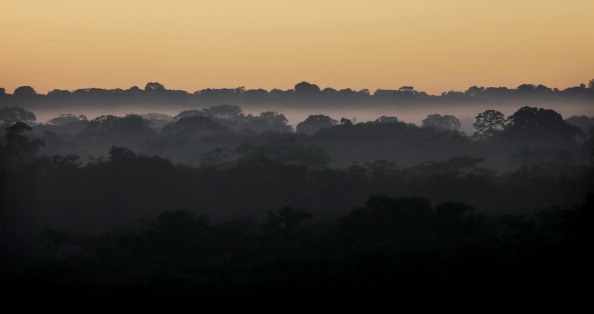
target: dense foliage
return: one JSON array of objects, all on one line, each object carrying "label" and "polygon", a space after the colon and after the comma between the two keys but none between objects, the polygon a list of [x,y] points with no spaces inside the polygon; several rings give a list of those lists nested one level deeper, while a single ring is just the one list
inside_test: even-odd
[{"label": "dense foliage", "polygon": [[[525,106],[506,119],[500,112],[489,110],[476,117],[477,134],[469,137],[458,131],[459,122],[452,115],[430,115],[421,127],[384,116],[372,122],[356,123],[344,118],[339,122],[322,115],[312,115],[299,125],[295,134],[282,114],[271,112],[246,116],[238,106],[227,105],[181,112],[178,116],[150,115],[102,116],[89,121],[85,116],[62,115],[43,124],[35,124],[32,113],[13,107],[3,110],[2,121],[9,121],[0,144],[1,187],[2,283],[24,293],[37,293],[56,288],[96,295],[115,287],[142,293],[194,295],[222,292],[223,286],[241,291],[250,287],[383,287],[444,284],[483,285],[569,283],[577,276],[590,274],[594,180],[592,117],[575,117],[565,120],[555,111]],[[302,85],[304,95],[317,92],[314,87]],[[157,84],[147,89],[152,93],[164,92]]]}]

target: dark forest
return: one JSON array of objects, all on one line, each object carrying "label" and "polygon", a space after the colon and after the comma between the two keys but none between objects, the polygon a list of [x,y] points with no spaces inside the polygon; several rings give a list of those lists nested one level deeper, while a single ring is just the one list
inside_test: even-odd
[{"label": "dark forest", "polygon": [[[43,95],[26,85],[9,94],[0,88],[1,262],[2,295],[6,296],[99,297],[136,296],[190,298],[255,295],[286,290],[325,291],[340,289],[400,289],[433,286],[532,286],[536,287],[569,286],[592,279],[594,192],[594,116],[563,116],[550,106],[579,105],[586,112],[594,112],[594,79],[589,84],[561,90],[526,83],[516,89],[472,87],[466,91],[429,95],[406,85],[396,90],[361,91],[324,89],[304,81],[291,90],[204,89],[193,93],[165,89],[159,82],[123,90],[85,89],[73,91],[55,90]],[[428,114],[419,125],[398,118],[400,107],[430,105],[447,108],[496,104],[514,108],[507,116],[494,107],[475,116],[472,133],[461,132],[461,121],[453,114]],[[393,108],[394,114],[363,122],[321,114],[323,108],[374,107]],[[114,109],[132,104],[179,111],[176,116],[162,113],[88,116],[69,113],[95,106]],[[291,126],[282,111],[296,108],[312,111],[305,120]],[[55,112],[53,119],[37,121],[35,111]],[[259,114],[245,114],[244,108],[266,108]]]}]

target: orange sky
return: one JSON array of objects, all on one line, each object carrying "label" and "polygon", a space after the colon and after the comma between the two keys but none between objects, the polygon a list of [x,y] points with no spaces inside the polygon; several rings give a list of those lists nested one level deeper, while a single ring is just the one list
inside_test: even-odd
[{"label": "orange sky", "polygon": [[395,89],[406,84],[435,95],[450,90],[464,90],[473,85],[515,87],[523,83],[543,84],[561,89],[594,80],[594,0],[539,1],[525,0],[418,0],[414,1],[354,0],[294,1],[240,0],[7,0],[0,3],[0,85],[10,94],[18,86],[31,85],[41,94],[56,89],[144,87],[147,82],[158,81],[168,88],[193,91],[205,88],[240,87],[274,89],[287,89],[304,80],[323,87],[363,89]]}]

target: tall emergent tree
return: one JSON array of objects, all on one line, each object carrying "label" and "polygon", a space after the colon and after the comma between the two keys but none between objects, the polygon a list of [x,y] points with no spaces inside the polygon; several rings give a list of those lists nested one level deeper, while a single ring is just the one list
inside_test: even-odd
[{"label": "tall emergent tree", "polygon": [[486,139],[503,130],[506,125],[507,121],[504,115],[500,112],[496,110],[487,110],[475,116],[476,122],[472,125],[478,130],[474,133],[474,137],[478,139]]}]

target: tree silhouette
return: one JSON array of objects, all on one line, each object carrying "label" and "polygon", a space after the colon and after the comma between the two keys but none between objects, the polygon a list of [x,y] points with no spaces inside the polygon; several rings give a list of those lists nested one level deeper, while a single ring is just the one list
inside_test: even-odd
[{"label": "tree silhouette", "polygon": [[441,131],[457,130],[461,128],[461,124],[459,120],[455,117],[451,115],[442,116],[438,114],[428,115],[422,122],[422,127],[432,128],[436,130]]},{"label": "tree silhouette", "polygon": [[327,128],[331,127],[336,124],[337,121],[332,119],[328,116],[322,115],[310,115],[306,120],[298,124],[296,128],[296,133],[304,133],[309,135],[313,135],[318,131],[323,128]]},{"label": "tree silhouette", "polygon": [[37,95],[37,92],[30,86],[21,86],[17,88],[16,88],[13,94],[14,96],[19,97],[24,97]]},{"label": "tree silhouette", "polygon": [[342,125],[352,126],[353,124],[351,120],[346,118],[341,118],[340,123]]},{"label": "tree silhouette", "polygon": [[148,82],[145,87],[145,91],[150,92],[155,92],[157,93],[162,92],[166,90],[164,86],[164,85],[161,84],[157,82]]},{"label": "tree silhouette", "polygon": [[383,123],[397,123],[398,121],[398,119],[396,117],[382,116],[378,118],[373,122],[376,123],[380,124]]},{"label": "tree silhouette", "polygon": [[25,124],[29,124],[35,122],[36,116],[31,112],[19,107],[2,107],[0,110],[0,128],[5,128],[17,122],[24,122]]},{"label": "tree silhouette", "polygon": [[565,122],[560,114],[553,110],[526,106],[521,108],[512,115],[508,117],[508,122],[505,131],[508,135],[518,140],[529,142],[551,145],[565,145],[572,146],[575,142],[575,136],[583,132],[577,127],[570,125]]},{"label": "tree silhouette", "polygon": [[0,145],[0,163],[4,158],[12,168],[17,169],[19,164],[25,164],[23,163],[33,164],[38,153],[40,147],[44,145],[43,140],[37,139],[29,140],[25,133],[31,132],[32,128],[23,122],[20,121],[15,123],[6,129],[6,145],[3,149]]},{"label": "tree silhouette", "polygon": [[218,106],[212,107],[208,109],[204,109],[203,112],[208,116],[216,120],[226,120],[237,121],[241,120],[244,116],[241,108],[237,106],[233,105],[222,105]]},{"label": "tree silhouette", "polygon": [[314,95],[320,93],[320,89],[317,85],[308,83],[304,81],[295,85],[294,90],[295,90],[295,94],[300,95]]},{"label": "tree silhouette", "polygon": [[504,115],[500,112],[496,110],[487,110],[475,116],[476,122],[472,125],[478,130],[474,133],[474,137],[480,139],[484,139],[488,138],[492,136],[496,133],[503,130],[506,125],[506,120]]},{"label": "tree silhouette", "polygon": [[400,91],[405,94],[410,95],[415,95],[419,93],[418,91],[414,90],[414,87],[410,86],[403,86],[399,88],[399,92]]},{"label": "tree silhouette", "polygon": [[207,115],[201,110],[186,110],[181,112],[173,118],[175,119],[173,120],[180,120],[180,119],[189,117],[198,116],[204,117]]},{"label": "tree silhouette", "polygon": [[573,116],[565,120],[568,124],[578,127],[582,130],[585,135],[591,135],[593,134],[589,134],[592,129],[594,126],[594,117],[588,117],[584,115],[580,116]]},{"label": "tree silhouette", "polygon": [[22,134],[27,131],[31,131],[33,129],[25,123],[21,121],[18,121],[6,129],[6,135],[7,139],[12,139],[22,137]]},{"label": "tree silhouette", "polygon": [[59,117],[53,118],[48,121],[47,124],[59,126],[62,126],[73,123],[77,123],[83,121],[88,121],[87,117],[83,115],[81,115],[77,116],[72,114],[61,114]]},{"label": "tree silhouette", "polygon": [[271,131],[283,133],[292,131],[292,127],[287,124],[288,121],[284,114],[279,114],[274,111],[266,111],[268,112],[263,112],[258,116],[253,116],[250,114],[244,118],[245,121],[242,126],[249,130],[259,134],[265,131]]}]

